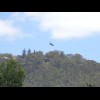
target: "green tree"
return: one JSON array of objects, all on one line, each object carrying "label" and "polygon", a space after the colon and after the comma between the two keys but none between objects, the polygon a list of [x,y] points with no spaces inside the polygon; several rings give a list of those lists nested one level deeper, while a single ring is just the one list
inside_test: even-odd
[{"label": "green tree", "polygon": [[25,76],[24,72],[20,63],[19,63],[13,59],[11,59],[5,62],[2,62],[0,65],[0,86],[3,87],[22,87]]},{"label": "green tree", "polygon": [[22,53],[23,58],[26,54],[26,52],[25,47]]},{"label": "green tree", "polygon": [[31,53],[31,50],[29,48],[28,50],[28,55],[32,54]]}]

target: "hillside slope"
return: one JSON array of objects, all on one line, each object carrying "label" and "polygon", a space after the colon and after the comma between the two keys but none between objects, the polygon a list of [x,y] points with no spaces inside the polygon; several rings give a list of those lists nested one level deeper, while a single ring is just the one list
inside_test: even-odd
[{"label": "hillside slope", "polygon": [[[96,86],[100,86],[100,63],[98,63],[95,61],[91,60],[87,60],[84,58],[79,54],[64,54],[64,52],[55,50],[56,51],[51,51],[45,54],[44,55],[42,51],[37,51],[33,53],[29,53],[25,55],[20,55],[15,57],[15,59],[19,61],[22,65],[26,76],[25,81],[23,86],[36,87],[75,87],[86,86],[87,82],[88,84],[92,84]],[[0,61],[2,61],[2,58],[0,54]]]},{"label": "hillside slope", "polygon": [[80,54],[74,54],[76,55],[70,54],[64,54],[64,52],[55,50],[56,51],[51,51],[45,54],[42,53],[44,52],[38,51],[34,53],[28,54],[23,57],[24,56],[19,56],[18,59],[22,64],[26,74],[26,77],[24,86],[46,87],[50,87],[57,86],[55,87],[62,86],[60,87],[75,86],[85,86],[87,83],[92,84],[96,86],[100,86],[100,63],[98,63],[92,60],[87,60],[83,58]]}]

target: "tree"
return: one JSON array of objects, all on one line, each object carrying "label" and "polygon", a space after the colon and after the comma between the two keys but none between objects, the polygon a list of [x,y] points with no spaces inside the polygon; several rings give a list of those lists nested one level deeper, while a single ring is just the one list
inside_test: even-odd
[{"label": "tree", "polygon": [[26,52],[25,47],[22,53],[23,58],[26,54]]},{"label": "tree", "polygon": [[0,65],[0,87],[22,87],[25,76],[24,72],[20,63],[13,59],[11,59],[5,62],[2,62]]},{"label": "tree", "polygon": [[35,48],[34,50],[34,55],[35,53]]},{"label": "tree", "polygon": [[31,50],[29,48],[28,50],[28,55],[32,54],[31,53]]}]

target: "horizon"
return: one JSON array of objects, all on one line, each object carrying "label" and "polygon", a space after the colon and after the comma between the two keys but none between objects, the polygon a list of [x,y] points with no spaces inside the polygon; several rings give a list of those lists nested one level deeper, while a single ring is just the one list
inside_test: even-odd
[{"label": "horizon", "polygon": [[[61,51],[62,51],[66,54],[79,54],[83,56],[85,58],[89,60],[95,60],[95,61],[100,63],[100,49],[99,45],[100,39],[100,12],[0,12],[0,52],[1,54],[5,53],[9,53],[15,55],[21,55],[24,48],[27,50],[30,48],[33,53],[34,49],[37,51],[42,51],[43,53],[47,53],[47,52],[56,50]],[[54,44],[54,46],[53,47],[49,45],[50,42]]]}]

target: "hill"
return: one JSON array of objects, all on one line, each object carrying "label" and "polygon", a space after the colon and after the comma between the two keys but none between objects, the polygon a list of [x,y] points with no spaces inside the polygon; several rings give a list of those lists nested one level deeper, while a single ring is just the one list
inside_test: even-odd
[{"label": "hill", "polygon": [[17,57],[10,55],[12,54],[0,54],[0,62],[7,60],[5,57],[10,59],[11,58],[13,57],[14,58],[22,64],[26,76],[25,81],[23,86],[26,87],[26,86],[33,87],[82,87],[88,85],[86,84],[91,84],[95,86],[100,86],[100,63],[97,62],[92,60],[88,60],[84,58],[79,54],[66,54],[62,51],[54,50],[56,51],[51,51],[45,54],[41,51],[35,51],[32,53],[29,49],[27,55],[24,51],[22,55],[15,56]]}]

